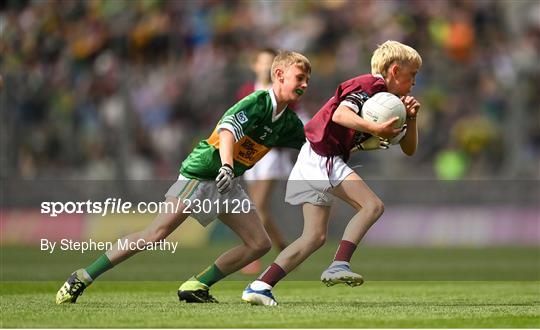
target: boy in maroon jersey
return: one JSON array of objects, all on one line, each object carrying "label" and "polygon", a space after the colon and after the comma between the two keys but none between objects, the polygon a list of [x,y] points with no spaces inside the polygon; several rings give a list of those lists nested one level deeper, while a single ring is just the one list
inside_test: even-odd
[{"label": "boy in maroon jersey", "polygon": [[[408,155],[413,155],[416,150],[418,137],[417,133],[416,116],[421,104],[413,97],[407,96],[415,82],[415,77],[422,63],[420,55],[413,48],[395,41],[386,41],[375,50],[371,60],[372,74],[360,75],[339,85],[334,95],[305,126],[306,137],[308,141],[302,148],[287,183],[286,202],[295,205],[303,205],[304,223],[303,233],[297,240],[290,244],[260,276],[243,291],[242,299],[253,304],[274,306],[278,305],[271,292],[272,287],[325,243],[331,205],[335,196],[350,204],[357,212],[348,223],[332,263],[321,275],[321,280],[328,286],[343,283],[355,287],[363,283],[362,276],[351,271],[349,262],[357,246],[368,230],[382,214],[384,209],[383,203],[358,175],[346,163],[352,150],[384,149],[388,148],[388,140],[398,141],[403,152]],[[363,104],[371,96],[379,92],[390,92],[400,97],[406,107],[407,117],[405,126],[401,128],[394,128],[397,117],[381,124],[365,121],[360,115]],[[363,144],[367,137],[372,135],[380,137],[379,142],[369,146]]]}]

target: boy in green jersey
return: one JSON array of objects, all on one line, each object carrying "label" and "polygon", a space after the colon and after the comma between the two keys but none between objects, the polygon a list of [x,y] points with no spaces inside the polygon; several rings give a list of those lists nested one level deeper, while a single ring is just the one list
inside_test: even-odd
[{"label": "boy in green jersey", "polygon": [[190,215],[205,226],[217,217],[234,231],[241,239],[242,243],[225,252],[212,264],[200,273],[182,284],[178,291],[180,301],[203,303],[217,302],[209,293],[209,286],[264,255],[271,249],[271,242],[248,197],[239,184],[238,178],[259,160],[273,147],[286,147],[300,149],[306,140],[302,123],[293,111],[287,108],[288,104],[297,101],[307,88],[312,66],[306,57],[296,52],[286,51],[277,55],[272,65],[272,89],[254,92],[227,110],[208,139],[201,141],[182,163],[178,179],[166,193],[166,203],[177,206],[173,209],[167,207],[167,212],[159,214],[147,228],[118,240],[111,249],[102,255],[86,268],[74,271],[56,295],[56,303],[75,303],[79,295],[101,274],[145,248],[126,249],[122,246],[141,246],[140,242],[153,243],[164,239],[172,232]]}]

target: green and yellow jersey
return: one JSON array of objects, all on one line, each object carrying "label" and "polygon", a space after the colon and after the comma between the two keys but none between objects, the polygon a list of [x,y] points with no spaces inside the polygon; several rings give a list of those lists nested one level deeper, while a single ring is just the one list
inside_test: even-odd
[{"label": "green and yellow jersey", "polygon": [[207,180],[214,180],[217,175],[219,169],[222,165],[219,153],[219,138],[218,134],[223,128],[232,132],[235,138],[234,149],[234,173],[236,178],[241,175],[258,161],[273,147],[284,147],[300,149],[305,141],[303,125],[297,115],[288,107],[278,115],[276,115],[277,103],[272,90],[257,91],[247,96],[225,112],[209,138],[201,141],[183,162],[179,172],[185,177],[192,179]]}]

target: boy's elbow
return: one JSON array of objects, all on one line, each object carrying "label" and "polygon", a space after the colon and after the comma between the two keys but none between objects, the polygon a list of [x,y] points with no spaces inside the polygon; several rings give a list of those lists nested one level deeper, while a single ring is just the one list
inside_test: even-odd
[{"label": "boy's elbow", "polygon": [[403,150],[404,154],[408,156],[413,156],[415,154],[415,150],[411,151],[405,150]]},{"label": "boy's elbow", "polygon": [[338,107],[332,116],[332,121],[338,125],[347,126],[348,118],[348,113],[346,113],[350,110],[344,109],[342,107]]},{"label": "boy's elbow", "polygon": [[416,150],[416,146],[406,146],[402,145],[401,148],[404,154],[408,156],[413,156],[415,154]]},{"label": "boy's elbow", "polygon": [[341,112],[338,110],[337,110],[333,113],[332,118],[332,120],[334,123],[338,123],[338,125],[342,117]]}]

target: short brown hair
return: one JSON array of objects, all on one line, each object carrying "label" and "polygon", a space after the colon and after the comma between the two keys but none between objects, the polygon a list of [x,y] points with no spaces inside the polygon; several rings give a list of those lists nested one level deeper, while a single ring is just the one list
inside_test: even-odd
[{"label": "short brown hair", "polygon": [[274,75],[275,69],[280,68],[286,68],[293,65],[298,67],[308,74],[311,74],[311,65],[309,60],[303,55],[299,53],[292,51],[281,51],[275,57],[271,68],[272,74],[272,79],[274,79]]}]

